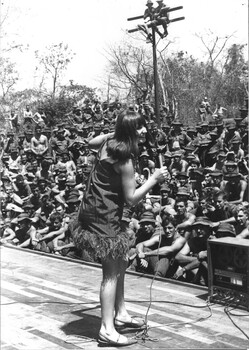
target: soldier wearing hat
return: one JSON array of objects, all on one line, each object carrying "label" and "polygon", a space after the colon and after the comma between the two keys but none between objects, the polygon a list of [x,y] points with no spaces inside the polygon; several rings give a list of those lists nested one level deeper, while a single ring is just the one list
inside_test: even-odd
[{"label": "soldier wearing hat", "polygon": [[[185,281],[191,281],[196,283],[200,283],[201,275],[203,279],[203,284],[207,286],[208,281],[207,266],[207,239],[211,236],[212,232],[212,222],[206,217],[197,217],[195,221],[191,226],[192,230],[191,236],[185,244],[179,253],[175,256],[175,260],[179,265],[178,269],[174,276],[175,279],[179,279],[180,277],[185,276]],[[195,269],[199,269],[198,271]]]},{"label": "soldier wearing hat", "polygon": [[148,239],[154,234],[156,225],[156,222],[154,213],[151,211],[145,211],[141,214],[139,222],[139,228],[136,234],[136,244]]},{"label": "soldier wearing hat", "polygon": [[191,139],[187,134],[182,128],[183,126],[182,122],[178,119],[176,119],[171,122],[172,128],[169,134],[169,147],[170,151],[174,151],[177,150],[182,149],[188,144],[191,142]]},{"label": "soldier wearing hat", "polygon": [[180,250],[183,244],[184,240],[178,233],[175,228],[174,221],[171,219],[165,218],[162,223],[162,227],[157,228],[158,233],[152,236],[151,238],[136,245],[137,258],[134,265],[139,265],[143,267],[147,273],[151,273],[157,276],[162,277],[172,277],[173,274],[171,261],[174,259],[175,254]]},{"label": "soldier wearing hat", "polygon": [[161,203],[160,201],[161,207],[160,205],[159,210],[154,210],[154,213],[156,213],[160,211],[163,211],[166,207],[167,209],[171,208],[173,209],[175,204],[175,200],[174,199],[170,197],[171,191],[170,186],[165,183],[163,183],[160,187]]},{"label": "soldier wearing hat", "polygon": [[67,205],[68,199],[72,191],[75,189],[76,183],[75,179],[67,179],[65,183],[65,185],[64,189],[60,190],[58,194],[55,196],[55,200],[59,202],[60,203],[64,203],[62,204]]},{"label": "soldier wearing hat", "polygon": [[236,205],[242,203],[247,198],[244,198],[247,187],[247,183],[243,178],[241,174],[237,171],[232,171],[234,172],[228,172],[224,175],[224,179],[221,183],[221,190],[227,194],[227,201],[232,204]]},{"label": "soldier wearing hat", "polygon": [[7,138],[5,139],[3,148],[5,153],[9,154],[11,149],[13,148],[17,148],[18,146],[18,142],[13,131],[8,131],[7,134]]},{"label": "soldier wearing hat", "polygon": [[235,136],[240,137],[240,135],[238,131],[236,129],[236,124],[234,120],[233,119],[229,121],[226,126],[226,132],[224,138],[224,146],[225,146],[227,150],[229,150],[231,142],[231,141],[234,137]]},{"label": "soldier wearing hat", "polygon": [[210,173],[212,180],[212,184],[215,189],[219,190],[223,179],[223,172],[220,170],[216,169],[214,170]]},{"label": "soldier wearing hat", "polygon": [[[163,0],[157,0],[158,6],[155,8],[153,25],[155,26],[155,29],[162,39],[168,35],[168,31],[167,29],[169,22],[168,8],[163,2]],[[159,31],[157,27],[158,25],[162,25],[164,32],[162,33]]]},{"label": "soldier wearing hat", "polygon": [[146,9],[143,16],[144,22],[144,24],[142,25],[138,25],[138,28],[145,32],[146,36],[147,36],[146,41],[148,43],[152,43],[152,35],[149,30],[149,28],[147,24],[148,21],[153,21],[154,17],[155,8],[153,7],[153,3],[151,0],[147,0],[146,6],[148,7]]},{"label": "soldier wearing hat", "polygon": [[216,161],[210,168],[210,170],[217,170],[222,171],[224,169],[224,165],[226,158],[226,154],[223,150],[219,150],[216,156]]},{"label": "soldier wearing hat", "polygon": [[15,233],[19,243],[19,247],[24,248],[31,248],[35,245],[36,235],[36,228],[32,225],[32,221],[28,214],[24,212],[20,214],[17,218],[18,224],[18,228]]},{"label": "soldier wearing hat", "polygon": [[76,189],[72,189],[74,190],[71,190],[67,199],[68,209],[68,213],[72,214],[75,213],[77,214],[78,210],[81,200],[80,192]]},{"label": "soldier wearing hat", "polygon": [[59,128],[56,134],[56,136],[53,136],[51,139],[51,148],[53,152],[53,156],[57,161],[61,159],[61,156],[63,152],[67,152],[69,151],[68,148],[70,142],[69,141],[67,137],[65,137],[64,133],[64,129],[60,128]]},{"label": "soldier wearing hat", "polygon": [[186,172],[187,170],[188,164],[186,160],[182,159],[183,158],[183,154],[182,151],[178,150],[173,152],[172,151],[172,156],[173,162],[172,160],[170,167],[169,165],[169,170],[171,174],[179,172]]},{"label": "soldier wearing hat", "polygon": [[189,182],[189,174],[188,176],[187,172],[177,172],[176,177],[175,177],[177,181],[178,192],[177,192],[179,196],[179,189],[181,189],[181,191],[185,191],[183,190],[186,189],[190,196],[191,190],[192,188],[190,183]]},{"label": "soldier wearing hat", "polygon": [[244,157],[245,153],[243,149],[241,148],[241,144],[242,140],[240,136],[236,135],[234,135],[230,142],[230,151],[233,151],[235,156],[235,161],[237,162],[241,161]]},{"label": "soldier wearing hat", "polygon": [[138,176],[142,176],[144,179],[148,179],[153,173],[155,169],[155,164],[151,158],[147,150],[145,150],[140,153],[139,158],[138,166],[136,170],[138,174]]}]

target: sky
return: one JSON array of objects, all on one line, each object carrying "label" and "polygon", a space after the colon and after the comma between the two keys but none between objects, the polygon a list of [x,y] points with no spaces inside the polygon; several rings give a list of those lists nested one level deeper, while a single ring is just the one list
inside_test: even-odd
[{"label": "sky", "polygon": [[[20,72],[20,88],[32,88],[37,81],[34,75],[35,60],[34,55],[35,50],[44,50],[46,46],[62,42],[68,44],[70,49],[76,54],[64,77],[64,83],[68,83],[71,78],[76,83],[94,87],[100,86],[105,78],[107,65],[106,50],[108,46],[133,38],[125,32],[143,21],[127,21],[128,17],[142,15],[146,7],[146,0],[69,0],[1,0],[1,21],[7,15],[2,27],[1,47],[5,48],[12,42],[28,45],[29,49],[21,53],[16,51],[10,54],[11,59],[15,61]],[[244,44],[248,42],[248,0],[164,0],[168,7],[183,6],[183,9],[172,13],[169,18],[185,16],[185,20],[170,24],[168,37],[164,41],[171,41],[170,51],[183,50],[195,57],[202,59],[205,51],[202,43],[195,34],[205,35],[208,31],[212,31],[215,35],[222,37],[233,34],[233,38],[229,40],[229,44]],[[138,35],[135,41],[137,45],[147,45],[142,35]],[[156,6],[156,0],[152,0]]]}]

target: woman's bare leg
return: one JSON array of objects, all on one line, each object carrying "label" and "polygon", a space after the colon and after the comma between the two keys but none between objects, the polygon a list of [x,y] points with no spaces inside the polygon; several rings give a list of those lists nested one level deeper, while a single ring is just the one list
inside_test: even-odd
[{"label": "woman's bare leg", "polygon": [[101,314],[101,323],[100,334],[106,336],[116,342],[118,338],[120,342],[125,342],[127,338],[124,336],[119,334],[116,330],[114,326],[114,313],[118,279],[120,275],[120,267],[118,261],[109,258],[102,262],[103,277],[100,290]]},{"label": "woman's bare leg", "polygon": [[119,259],[118,261],[119,267],[119,273],[117,283],[117,289],[115,303],[115,316],[117,319],[124,320],[130,320],[130,317],[126,309],[124,299],[124,284],[125,272],[128,265],[128,260]]}]

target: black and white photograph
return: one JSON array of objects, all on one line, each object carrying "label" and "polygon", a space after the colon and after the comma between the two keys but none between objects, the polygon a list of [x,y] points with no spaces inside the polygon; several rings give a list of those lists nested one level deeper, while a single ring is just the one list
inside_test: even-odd
[{"label": "black and white photograph", "polygon": [[174,350],[249,350],[249,226],[248,79],[248,0],[75,0],[0,0],[0,288],[1,350],[88,350],[126,348],[133,350],[153,349]]}]

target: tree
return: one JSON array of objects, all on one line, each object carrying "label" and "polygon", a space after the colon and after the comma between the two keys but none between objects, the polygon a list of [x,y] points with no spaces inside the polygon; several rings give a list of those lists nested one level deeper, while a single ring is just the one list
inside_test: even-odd
[{"label": "tree", "polygon": [[9,58],[0,57],[0,83],[1,93],[0,98],[1,96],[2,103],[6,103],[10,95],[13,90],[15,85],[17,82],[19,78],[18,74],[16,70],[15,65],[14,63],[10,62]]},{"label": "tree", "polygon": [[42,108],[47,116],[50,127],[51,126],[55,125],[60,122],[68,122],[67,114],[72,111],[73,105],[78,104],[80,105],[86,97],[93,99],[95,95],[95,89],[90,88],[84,85],[75,84],[71,81],[69,86],[62,86],[59,93],[55,96],[50,96],[44,95],[42,99],[40,99],[38,103],[37,108]]},{"label": "tree", "polygon": [[248,93],[248,89],[246,81],[246,75],[248,78],[248,66],[245,61],[243,53],[244,45],[233,44],[227,51],[227,57],[226,62],[224,66],[224,91],[227,102],[238,107],[242,105],[245,97]]},{"label": "tree", "polygon": [[151,54],[142,47],[138,47],[129,42],[129,43],[126,42],[115,47],[109,47],[108,53],[109,67],[109,76],[108,87],[114,89],[123,90],[126,94],[126,98],[130,100],[136,101],[139,97],[143,96],[145,91],[150,92],[153,87],[153,68]]},{"label": "tree", "polygon": [[52,96],[54,97],[60,81],[68,65],[71,61],[75,54],[69,49],[68,45],[61,43],[57,44],[54,44],[46,48],[46,51],[42,53],[38,51],[35,52],[37,58],[39,62],[45,69],[45,73],[49,75],[52,79]]}]

